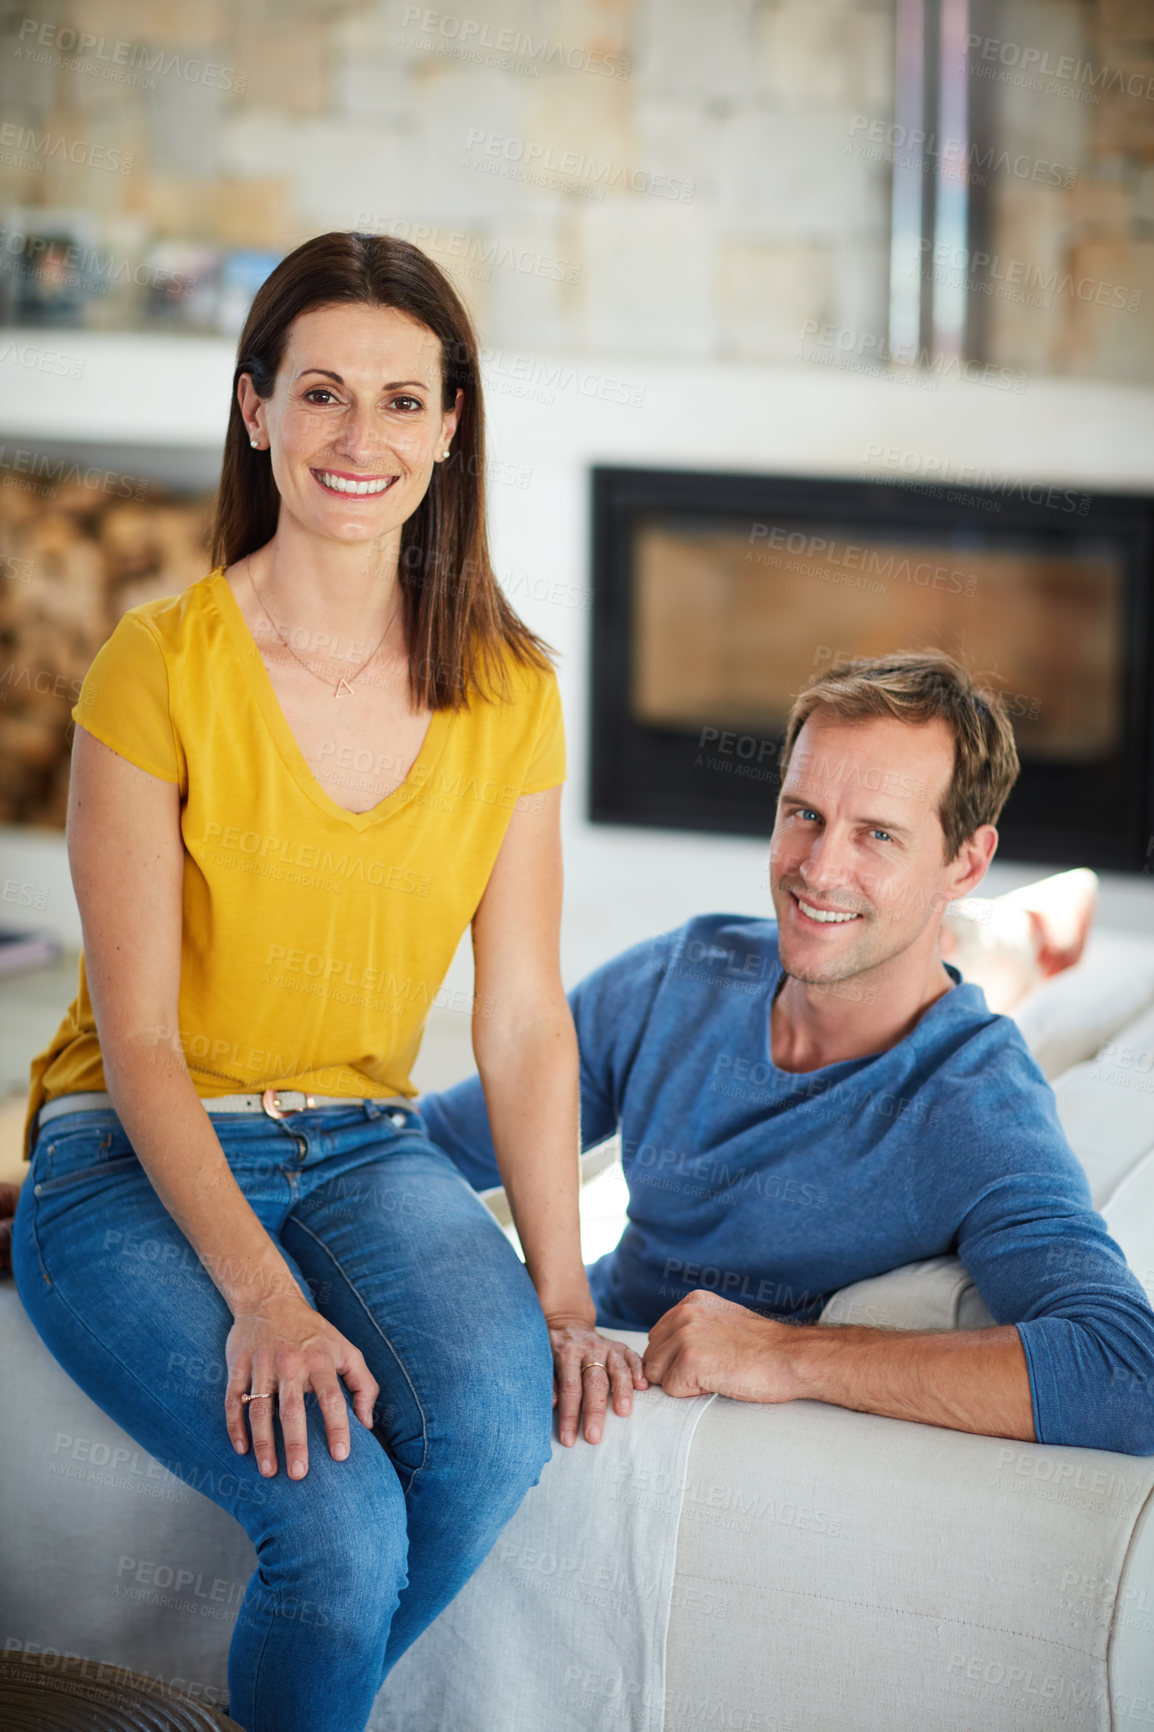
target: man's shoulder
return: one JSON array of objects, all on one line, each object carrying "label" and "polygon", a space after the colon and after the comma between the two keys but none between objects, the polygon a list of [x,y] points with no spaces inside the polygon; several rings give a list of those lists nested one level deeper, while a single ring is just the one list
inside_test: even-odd
[{"label": "man's shoulder", "polygon": [[1011,1016],[990,1010],[981,986],[964,980],[952,966],[948,965],[957,983],[928,1008],[907,1038],[927,1053],[936,1052],[942,1057],[980,1050],[986,1059],[996,1058],[1013,1065],[1025,1063],[1036,1068],[1022,1031]]},{"label": "man's shoulder", "polygon": [[747,914],[718,912],[701,914],[692,918],[676,931],[686,935],[687,941],[712,942],[721,947],[728,947],[736,943],[747,943],[763,947],[771,947],[776,955],[778,925],[776,920]]},{"label": "man's shoulder", "polygon": [[597,969],[597,976],[668,975],[671,984],[695,969],[705,970],[745,964],[748,958],[777,963],[777,922],[743,914],[708,913],[694,916],[682,924],[636,943]]},{"label": "man's shoulder", "polygon": [[[999,1108],[1019,1113],[1026,1104],[1038,1127],[1052,1134],[1057,1124],[1054,1094],[1030,1051],[1022,1031],[1012,1017],[991,1011],[980,988],[962,981],[933,1005],[906,1038],[920,1073],[923,1086],[944,1105],[946,1096],[963,1121],[991,1123]],[[1019,1120],[1023,1131],[1030,1125],[1028,1116]]]}]

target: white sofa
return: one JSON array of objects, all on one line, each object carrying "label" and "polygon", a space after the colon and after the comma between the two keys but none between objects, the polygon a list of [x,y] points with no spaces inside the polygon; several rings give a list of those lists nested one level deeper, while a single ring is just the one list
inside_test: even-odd
[{"label": "white sofa", "polygon": [[[559,1449],[482,1570],[400,1665],[379,1699],[373,1725],[391,1732],[536,1732],[611,1727],[617,1732],[825,1732],[1154,1727],[1154,1459],[977,1437],[803,1402],[768,1409],[723,1401],[678,1404],[654,1389],[598,1448]],[[0,1454],[4,1467],[3,1555],[0,1559],[0,1636],[6,1649],[47,1647],[161,1676],[208,1702],[224,1703],[228,1629],[254,1559],[246,1537],[221,1511],[171,1478],[83,1397],[38,1343],[9,1278],[0,1283]],[[1087,1170],[1096,1204],[1148,1291],[1154,1288],[1154,941],[1100,932],[1077,968],[1034,991],[1014,1012],[1057,1094],[1066,1132]],[[824,1320],[898,1327],[976,1327],[990,1318],[957,1260],[941,1258],[849,1287],[829,1301]]]}]

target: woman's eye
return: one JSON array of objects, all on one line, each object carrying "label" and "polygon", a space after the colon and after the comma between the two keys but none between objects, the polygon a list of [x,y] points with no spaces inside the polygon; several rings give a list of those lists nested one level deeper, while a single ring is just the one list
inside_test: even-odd
[{"label": "woman's eye", "polygon": [[306,390],[305,397],[306,401],[314,399],[319,396],[324,396],[332,398],[333,394],[329,388],[321,387],[317,387]]},{"label": "woman's eye", "polygon": [[414,397],[408,396],[403,396],[393,400],[395,405],[411,405],[412,409],[405,412],[419,411],[423,406],[419,400]]}]

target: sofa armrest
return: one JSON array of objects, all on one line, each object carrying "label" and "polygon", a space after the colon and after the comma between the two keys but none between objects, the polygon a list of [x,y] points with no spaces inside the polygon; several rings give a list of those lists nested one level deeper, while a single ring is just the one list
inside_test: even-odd
[{"label": "sofa armrest", "polygon": [[946,1331],[994,1326],[994,1321],[968,1272],[955,1256],[940,1256],[907,1265],[843,1287],[830,1298],[818,1319],[820,1324],[851,1324],[899,1330]]},{"label": "sofa armrest", "polygon": [[766,1408],[717,1399],[702,1417],[691,1447],[668,1637],[665,1732],[696,1732],[709,1725],[805,1732],[841,1726],[860,1732],[996,1732],[1047,1732],[1149,1723],[1154,1680],[1150,1606],[1154,1600],[1154,1461],[1111,1452],[1023,1443],[862,1414],[806,1400]]}]

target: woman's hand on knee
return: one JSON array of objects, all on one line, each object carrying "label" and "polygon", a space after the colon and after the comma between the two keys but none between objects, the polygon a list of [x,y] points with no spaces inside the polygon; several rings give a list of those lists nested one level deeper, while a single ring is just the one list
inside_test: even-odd
[{"label": "woman's hand on knee", "polygon": [[305,1396],[310,1390],[316,1395],[325,1425],[330,1456],[340,1461],[348,1457],[350,1446],[348,1410],[342,1379],[360,1423],[371,1428],[379,1388],[359,1350],[300,1296],[283,1295],[263,1302],[258,1309],[237,1312],[225,1346],[228,1376],[225,1404],[228,1433],[238,1453],[248,1453],[249,1431],[260,1472],[268,1478],[278,1471],[273,1413],[278,1411],[289,1477],[302,1479],[309,1469]]}]

